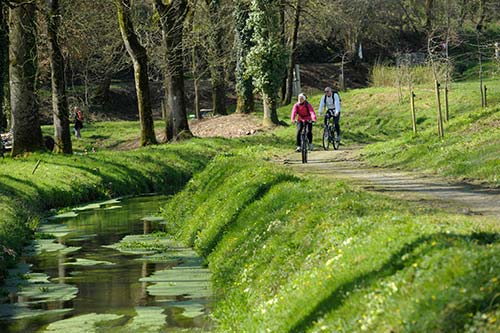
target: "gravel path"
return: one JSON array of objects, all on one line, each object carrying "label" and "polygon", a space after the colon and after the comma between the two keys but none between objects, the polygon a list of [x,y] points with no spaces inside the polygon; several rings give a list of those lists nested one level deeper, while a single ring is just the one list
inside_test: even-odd
[{"label": "gravel path", "polygon": [[310,153],[307,164],[302,164],[298,153],[289,154],[283,163],[298,172],[327,178],[331,180],[340,179],[347,179],[351,182],[367,190],[381,192],[396,198],[414,202],[423,205],[429,205],[441,208],[453,213],[473,215],[482,215],[496,218],[500,223],[500,190],[496,190],[474,185],[459,183],[455,183],[430,175],[424,175],[420,173],[370,167],[362,163],[359,158],[360,146],[342,146],[339,151],[325,151],[321,148]]}]

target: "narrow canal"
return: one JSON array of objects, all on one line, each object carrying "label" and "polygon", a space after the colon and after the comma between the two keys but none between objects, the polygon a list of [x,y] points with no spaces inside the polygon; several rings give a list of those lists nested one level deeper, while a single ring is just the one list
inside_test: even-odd
[{"label": "narrow canal", "polygon": [[180,246],[162,233],[164,221],[159,217],[159,210],[168,199],[164,196],[144,196],[119,200],[112,200],[73,209],[63,214],[53,216],[41,223],[35,241],[28,247],[20,265],[10,271],[9,277],[0,292],[0,332],[150,332],[209,331],[211,326],[208,316],[211,304],[210,275],[207,269],[202,266],[202,260],[191,249]]}]

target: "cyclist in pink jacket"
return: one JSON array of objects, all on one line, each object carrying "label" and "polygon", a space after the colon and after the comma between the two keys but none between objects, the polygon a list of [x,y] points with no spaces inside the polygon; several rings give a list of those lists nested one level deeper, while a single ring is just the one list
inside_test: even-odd
[{"label": "cyclist in pink jacket", "polygon": [[317,118],[314,110],[311,104],[307,102],[307,97],[304,93],[298,94],[298,102],[294,104],[292,111],[291,118],[292,123],[294,123],[297,116],[297,123],[296,146],[296,151],[300,151],[300,138],[301,132],[306,124],[308,127],[308,139],[310,143],[309,150],[313,150],[312,138],[312,122],[316,122]]}]

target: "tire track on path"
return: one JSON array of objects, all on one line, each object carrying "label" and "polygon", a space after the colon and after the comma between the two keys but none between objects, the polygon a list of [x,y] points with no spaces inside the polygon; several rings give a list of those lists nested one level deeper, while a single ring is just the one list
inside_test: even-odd
[{"label": "tire track on path", "polygon": [[366,190],[380,192],[395,198],[413,202],[416,204],[436,207],[452,213],[493,217],[500,222],[500,190],[493,189],[471,184],[452,182],[434,175],[390,169],[371,167],[363,163],[360,158],[361,146],[341,146],[339,151],[325,151],[321,148],[309,153],[308,164],[302,164],[298,153],[290,153],[282,162],[287,166],[295,171],[306,175],[317,176],[331,180],[346,180]]}]

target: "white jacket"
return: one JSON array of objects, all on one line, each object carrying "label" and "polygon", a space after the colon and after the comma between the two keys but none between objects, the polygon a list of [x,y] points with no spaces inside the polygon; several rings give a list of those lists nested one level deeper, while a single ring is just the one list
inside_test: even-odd
[{"label": "white jacket", "polygon": [[339,96],[338,93],[332,93],[332,97],[326,97],[326,106],[325,103],[325,95],[322,96],[320,102],[319,110],[319,114],[321,117],[324,107],[326,111],[330,109],[334,109],[340,113],[341,109]]}]

